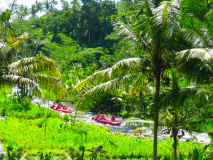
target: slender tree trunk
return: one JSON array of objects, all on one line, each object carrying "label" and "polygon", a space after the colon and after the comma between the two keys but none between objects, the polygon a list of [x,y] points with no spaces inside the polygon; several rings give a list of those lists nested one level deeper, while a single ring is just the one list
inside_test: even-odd
[{"label": "slender tree trunk", "polygon": [[177,160],[177,133],[175,132],[177,132],[175,128],[173,131],[174,135],[173,133],[174,137],[173,136],[174,141],[174,156],[175,160]]},{"label": "slender tree trunk", "polygon": [[83,149],[81,157],[81,160],[84,160],[84,149]]},{"label": "slender tree trunk", "polygon": [[161,72],[159,71],[158,71],[155,76],[156,78],[156,90],[155,95],[154,108],[155,106],[154,111],[154,143],[153,148],[154,156],[154,160],[157,160],[157,138],[158,124],[159,108],[158,103],[160,88],[160,76]]},{"label": "slender tree trunk", "polygon": [[45,125],[45,137],[46,135],[46,130],[48,117],[49,104],[50,94],[50,90],[49,88],[49,93],[48,106],[46,118]]},{"label": "slender tree trunk", "polygon": [[[177,129],[175,128],[174,127],[173,132],[174,138],[173,136],[174,142],[174,159],[177,160]],[[175,125],[177,125],[177,114],[175,110]]]}]

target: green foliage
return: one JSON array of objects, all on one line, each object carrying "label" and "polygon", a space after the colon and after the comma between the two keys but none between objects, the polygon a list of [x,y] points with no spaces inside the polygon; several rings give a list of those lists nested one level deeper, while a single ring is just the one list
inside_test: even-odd
[{"label": "green foliage", "polygon": [[[203,158],[206,153],[205,153],[207,149],[209,146],[210,145],[205,145],[203,149],[201,149],[203,150],[199,152],[197,148],[194,149],[193,154],[193,160],[203,160]],[[207,152],[207,154],[208,154],[208,153]],[[205,159],[205,158],[204,157],[204,159]]]},{"label": "green foliage", "polygon": [[12,146],[8,145],[10,146],[5,147],[7,148],[7,157],[5,157],[9,160],[12,160],[19,159],[17,160],[21,159],[24,153],[25,152],[23,148],[19,148],[16,150],[14,150]]},{"label": "green foliage", "polygon": [[183,160],[183,158],[181,152],[179,154],[179,160]]},{"label": "green foliage", "polygon": [[197,148],[195,148],[193,152],[193,160],[199,160],[199,153]]},{"label": "green foliage", "polygon": [[7,97],[7,100],[1,91],[0,94],[0,115],[4,115],[11,117],[24,118],[33,119],[48,117],[60,117],[58,112],[56,112],[52,110],[48,111],[48,115],[47,112],[48,109],[43,107],[37,106],[39,105],[31,104],[30,101],[31,99],[28,97],[24,97],[23,99],[19,99],[18,97],[13,96],[13,98],[11,97]]},{"label": "green foliage", "polygon": [[49,154],[45,154],[42,152],[38,152],[37,156],[38,154],[38,159],[41,160],[50,160],[54,159],[54,158],[51,152],[47,153]]}]

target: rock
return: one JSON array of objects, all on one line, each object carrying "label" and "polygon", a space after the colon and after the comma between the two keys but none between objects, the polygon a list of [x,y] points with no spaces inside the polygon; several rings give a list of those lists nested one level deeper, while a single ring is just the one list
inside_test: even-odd
[{"label": "rock", "polygon": [[186,142],[191,141],[191,139],[185,139]]},{"label": "rock", "polygon": [[144,135],[141,135],[137,137],[140,138],[145,139],[145,136]]},{"label": "rock", "polygon": [[152,136],[152,133],[143,133],[144,136],[149,137],[147,136]]},{"label": "rock", "polygon": [[4,153],[3,150],[2,144],[3,145],[1,141],[0,143],[0,156],[1,154],[0,158],[3,154],[3,156],[7,156],[6,155],[5,151]]}]

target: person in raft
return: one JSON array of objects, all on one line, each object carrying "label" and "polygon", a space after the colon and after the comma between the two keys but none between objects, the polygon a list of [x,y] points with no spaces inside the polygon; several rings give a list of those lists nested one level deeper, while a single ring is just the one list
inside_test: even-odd
[{"label": "person in raft", "polygon": [[63,109],[66,110],[68,110],[68,106],[66,106],[64,105]]},{"label": "person in raft", "polygon": [[62,105],[58,104],[56,109],[60,109],[62,107],[60,106]]},{"label": "person in raft", "polygon": [[95,117],[96,121],[100,119],[100,117],[101,119],[100,114],[99,114]]},{"label": "person in raft", "polygon": [[54,102],[53,106],[53,110],[56,106],[56,105]]},{"label": "person in raft", "polygon": [[111,119],[111,122],[115,122],[115,117],[117,116],[113,115]]},{"label": "person in raft", "polygon": [[101,120],[106,120],[105,116],[103,115],[101,115]]}]

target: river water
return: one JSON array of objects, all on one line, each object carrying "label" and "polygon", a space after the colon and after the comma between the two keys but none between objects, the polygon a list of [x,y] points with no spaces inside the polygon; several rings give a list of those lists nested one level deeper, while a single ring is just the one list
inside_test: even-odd
[{"label": "river water", "polygon": [[[77,117],[78,120],[83,121],[87,123],[93,123],[98,126],[104,126],[109,127],[112,132],[115,131],[119,131],[122,133],[130,134],[131,133],[136,129],[139,128],[143,128],[142,134],[146,137],[153,137],[153,131],[154,124],[152,121],[148,121],[137,119],[125,119],[121,117],[118,117],[115,119],[122,122],[121,125],[117,126],[112,125],[108,124],[99,123],[93,120],[92,121],[92,117],[96,116],[97,114],[93,112],[89,111],[86,112],[78,112]],[[181,140],[179,141],[185,141],[192,140],[204,143],[208,143],[211,142],[211,139],[209,138],[207,133],[203,133],[193,132],[184,131],[185,133],[185,135],[179,139]],[[37,98],[36,98],[32,100],[32,103],[39,104],[44,107],[48,107],[52,105],[53,105],[54,101],[46,101],[44,102]],[[164,134],[160,132],[166,127],[162,126],[159,126],[159,132],[158,139],[166,139],[170,137],[170,134]],[[72,108],[72,110],[75,111],[71,114],[74,115],[76,110],[74,109],[76,108]],[[59,112],[62,116],[66,113]],[[112,117],[108,117],[106,116],[107,119],[109,119]]]},{"label": "river water", "polygon": [[[115,119],[122,122],[121,125],[117,126],[112,125],[108,124],[99,123],[92,120],[92,117],[96,116],[97,114],[93,112],[88,111],[86,112],[78,112],[77,117],[77,119],[81,121],[85,121],[87,123],[93,123],[98,126],[104,126],[109,127],[110,132],[119,131],[126,134],[131,134],[134,130],[138,128],[142,128],[143,129],[142,132],[143,138],[146,137],[154,138],[153,137],[153,131],[154,123],[151,121],[147,121],[139,119],[129,118],[131,119],[126,119],[119,117],[118,117]],[[186,141],[190,140],[197,141],[203,143],[207,143],[211,142],[211,139],[209,138],[207,133],[203,133],[193,132],[184,131],[185,133],[185,135],[180,138],[180,141]],[[43,101],[40,99],[36,97],[33,97],[32,102],[32,103],[36,104],[40,104],[38,105],[49,108],[49,106],[53,105],[56,102],[52,101]],[[159,132],[158,139],[166,139],[170,137],[170,134],[163,134],[161,131],[166,127],[162,126],[159,126]],[[16,93],[20,90],[16,87],[13,87],[11,91]],[[72,107],[74,108],[70,108],[74,111],[72,114],[73,115],[75,114],[76,108]],[[61,115],[63,116],[65,113],[60,112]],[[105,118],[109,119],[112,117],[107,117]]]}]

